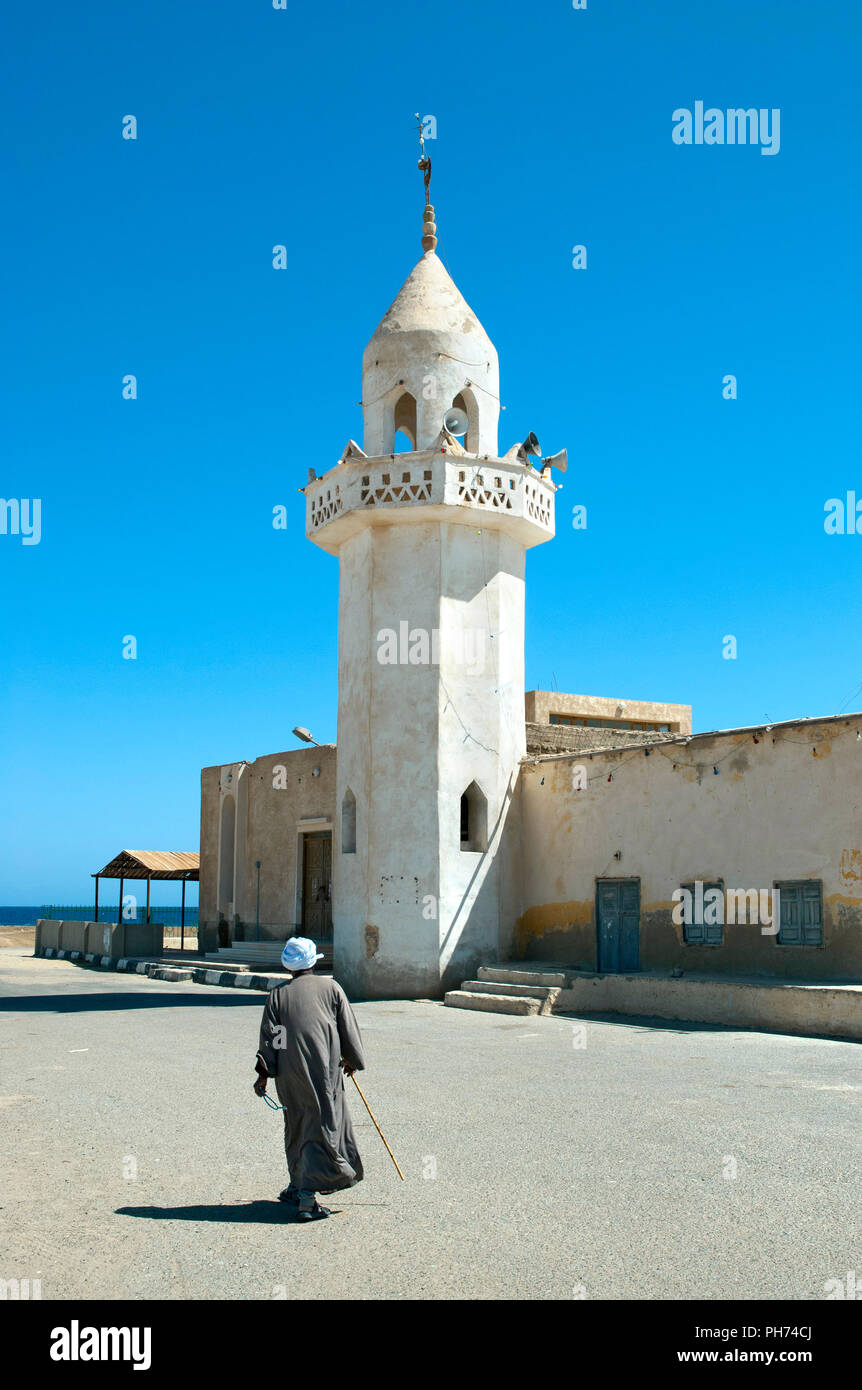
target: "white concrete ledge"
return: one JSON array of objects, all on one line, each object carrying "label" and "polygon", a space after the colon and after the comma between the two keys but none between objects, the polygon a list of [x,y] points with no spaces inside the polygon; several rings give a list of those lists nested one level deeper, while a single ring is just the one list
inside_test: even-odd
[{"label": "white concrete ledge", "polygon": [[532,969],[527,967],[520,968],[516,965],[504,965],[502,966],[483,966],[478,969],[477,976],[480,981],[516,985],[526,985],[550,988],[565,986],[572,972],[553,970]]},{"label": "white concrete ledge", "polygon": [[541,999],[530,997],[482,993],[465,990],[448,991],[443,999],[446,1006],[473,1010],[511,1014],[521,1016],[536,1016],[541,1010]]},{"label": "white concrete ledge", "polygon": [[788,1033],[862,1040],[862,985],[779,983],[727,979],[681,978],[646,974],[569,976],[567,987],[560,991],[554,1005],[554,1013],[620,1013]]}]

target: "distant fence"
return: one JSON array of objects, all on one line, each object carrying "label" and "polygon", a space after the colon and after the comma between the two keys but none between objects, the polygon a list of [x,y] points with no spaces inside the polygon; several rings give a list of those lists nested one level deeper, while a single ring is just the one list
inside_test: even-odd
[{"label": "distant fence", "polygon": [[[115,923],[118,919],[119,905],[107,906],[100,904],[98,918],[94,915],[93,904],[85,906],[52,905],[42,906],[41,917],[46,920],[97,921],[107,923]],[[150,913],[150,921],[162,923],[166,929],[179,928],[181,921],[181,907],[159,907],[151,904]],[[146,902],[138,905],[135,912],[124,911],[123,921],[144,923],[146,919]],[[185,928],[196,931],[198,923],[198,906],[185,906]]]}]

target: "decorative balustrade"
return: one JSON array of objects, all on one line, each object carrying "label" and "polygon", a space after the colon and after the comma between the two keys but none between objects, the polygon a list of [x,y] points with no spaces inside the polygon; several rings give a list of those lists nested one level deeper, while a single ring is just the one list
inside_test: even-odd
[{"label": "decorative balustrade", "polygon": [[312,535],[347,512],[406,506],[457,506],[522,518],[552,533],[554,528],[554,485],[521,465],[498,460],[478,461],[448,454],[406,454],[381,460],[355,460],[341,465],[331,473],[306,485],[308,534]]}]

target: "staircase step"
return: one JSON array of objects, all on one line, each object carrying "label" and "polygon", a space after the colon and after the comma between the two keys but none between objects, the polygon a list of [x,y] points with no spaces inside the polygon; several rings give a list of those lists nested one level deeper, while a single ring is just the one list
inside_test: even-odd
[{"label": "staircase step", "polygon": [[206,952],[206,958],[219,959],[248,958],[263,958],[275,960],[280,959],[282,953],[278,950],[256,949],[252,947],[234,947],[230,948],[222,948],[215,952]]},{"label": "staircase step", "polygon": [[495,994],[464,989],[446,992],[444,999],[445,1006],[525,1016],[536,1016],[541,1010],[543,1001],[534,997],[505,994]]},{"label": "staircase step", "polygon": [[566,973],[558,971],[544,971],[537,969],[522,969],[500,966],[481,966],[477,973],[480,981],[501,984],[518,984],[557,988],[565,988],[567,981]]},{"label": "staircase step", "polygon": [[281,950],[256,949],[249,947],[231,948],[223,948],[218,951],[205,953],[207,959],[229,960],[234,959],[263,959],[275,961],[279,961],[281,957]]},{"label": "staircase step", "polygon": [[[283,943],[276,942],[272,943],[240,942],[228,947],[221,947],[218,951],[206,953],[205,959],[217,961],[246,960],[280,963]],[[332,944],[318,947],[325,961],[332,958]]]},{"label": "staircase step", "polygon": [[518,997],[532,997],[544,1001],[550,998],[555,999],[559,992],[559,988],[532,984],[514,984],[484,980],[467,980],[462,982],[461,989],[470,992],[488,993]]},{"label": "staircase step", "polygon": [[220,947],[219,951],[226,954],[244,951],[263,953],[264,952],[275,955],[280,955],[283,948],[283,943],[273,942],[237,942],[228,947]]}]

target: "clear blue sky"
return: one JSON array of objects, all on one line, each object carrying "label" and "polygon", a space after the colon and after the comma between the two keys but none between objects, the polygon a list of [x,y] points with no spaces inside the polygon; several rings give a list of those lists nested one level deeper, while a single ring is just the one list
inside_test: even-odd
[{"label": "clear blue sky", "polygon": [[[336,562],[305,541],[302,482],[334,464],[349,436],[361,439],[361,351],[418,256],[422,196],[412,112],[437,116],[433,193],[444,261],[500,350],[504,448],[534,428],[547,451],[570,448],[556,539],[528,557],[527,687],[692,703],[697,730],[835,712],[862,681],[862,536],[826,536],[824,501],[862,488],[859,443],[859,105],[862,11],[855,0],[728,0],[722,4],[593,0],[579,13],[568,0],[298,5],[277,12],[268,0],[62,4],[54,0],[7,14],[6,76],[0,106],[5,153],[3,239],[3,496],[42,498],[42,543],[1,535],[3,693],[0,903],[86,902],[93,871],[121,848],[196,848],[199,841],[199,768],[290,747],[297,722],[326,742],[336,738]],[[781,108],[781,149],[673,144],[672,111],[706,106]],[[588,530],[574,533],[568,519],[575,502],[588,506]],[[272,507],[287,504],[290,529],[272,530]],[[572,270],[572,245],[588,246],[588,270]],[[288,246],[289,270],[272,270],[274,244]],[[724,374],[738,376],[739,400],[722,400]],[[139,399],[121,399],[124,374],[138,376]],[[738,637],[738,660],[721,659],[723,635]],[[120,138],[124,115],[137,116],[138,141]],[[121,659],[125,634],[138,638],[138,660]]]}]

